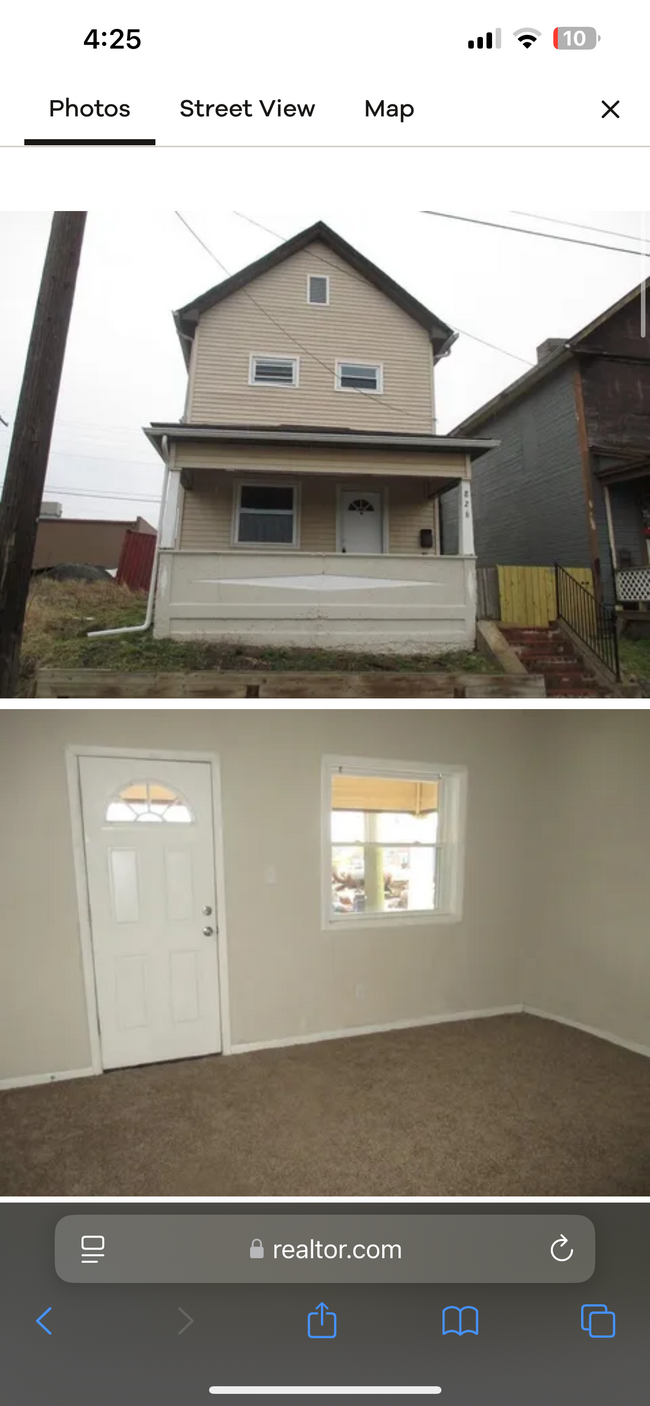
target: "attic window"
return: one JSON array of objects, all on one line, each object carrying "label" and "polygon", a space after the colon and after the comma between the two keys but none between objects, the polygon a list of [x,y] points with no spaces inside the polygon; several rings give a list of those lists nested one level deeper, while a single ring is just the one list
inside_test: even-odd
[{"label": "attic window", "polygon": [[329,304],[329,277],[320,275],[309,275],[308,282],[308,302],[313,305],[320,305],[324,306]]},{"label": "attic window", "polygon": [[383,386],[382,366],[378,364],[361,364],[336,361],[336,378],[335,385],[337,390],[348,391],[360,391],[375,394],[381,394]]},{"label": "attic window", "polygon": [[298,385],[298,371],[299,363],[298,358],[251,355],[249,383],[253,385],[270,385],[284,387],[294,387]]}]

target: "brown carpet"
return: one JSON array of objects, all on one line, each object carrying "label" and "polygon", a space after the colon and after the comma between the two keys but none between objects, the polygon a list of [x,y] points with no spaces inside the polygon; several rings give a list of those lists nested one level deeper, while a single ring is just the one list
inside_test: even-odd
[{"label": "brown carpet", "polygon": [[294,1047],[222,1059],[217,1057],[119,1071],[99,1077],[0,1093],[0,1195],[101,1195],[321,1196],[650,1195],[650,1060],[558,1024],[520,1014]]}]

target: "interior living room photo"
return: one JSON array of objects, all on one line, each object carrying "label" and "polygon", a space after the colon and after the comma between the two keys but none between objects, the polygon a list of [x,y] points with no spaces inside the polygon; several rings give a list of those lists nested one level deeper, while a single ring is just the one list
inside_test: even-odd
[{"label": "interior living room photo", "polygon": [[646,825],[650,721],[637,709],[260,709],[7,709],[0,714],[0,1196],[341,1196],[650,1196],[650,877]]}]

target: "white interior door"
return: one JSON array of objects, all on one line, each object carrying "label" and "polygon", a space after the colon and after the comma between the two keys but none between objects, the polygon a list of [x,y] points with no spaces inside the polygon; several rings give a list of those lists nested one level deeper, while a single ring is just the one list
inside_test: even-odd
[{"label": "white interior door", "polygon": [[382,496],[380,492],[368,492],[362,489],[340,491],[341,549],[348,553],[381,554],[383,550],[383,513]]},{"label": "white interior door", "polygon": [[215,853],[212,811],[212,780],[210,763],[111,757],[79,757],[79,768],[94,965],[103,1065],[110,1068],[216,1053],[221,1047],[216,908]]}]

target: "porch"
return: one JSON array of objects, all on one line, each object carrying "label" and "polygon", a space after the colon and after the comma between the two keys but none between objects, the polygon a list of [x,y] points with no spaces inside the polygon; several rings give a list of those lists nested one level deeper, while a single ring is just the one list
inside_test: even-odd
[{"label": "porch", "polygon": [[604,500],[611,571],[611,595],[623,628],[627,628],[627,624],[650,627],[650,475],[645,462],[635,468],[628,464],[620,464],[601,475],[601,481]]},{"label": "porch", "polygon": [[[437,653],[475,646],[476,582],[470,483],[472,460],[493,442],[456,440],[437,436],[296,430],[182,426],[168,432],[168,469],[154,616],[154,633],[160,637],[246,641],[252,645]],[[457,497],[458,535],[453,554],[444,555],[440,527],[440,496],[449,492]],[[158,444],[161,429],[151,433]]]},{"label": "porch", "polygon": [[163,548],[160,553],[154,631],[157,637],[242,640],[253,646],[321,647],[338,649],[434,653],[474,647],[476,618],[476,568],[473,554],[444,557],[395,553],[378,555],[262,550],[204,552]]}]

